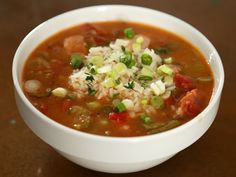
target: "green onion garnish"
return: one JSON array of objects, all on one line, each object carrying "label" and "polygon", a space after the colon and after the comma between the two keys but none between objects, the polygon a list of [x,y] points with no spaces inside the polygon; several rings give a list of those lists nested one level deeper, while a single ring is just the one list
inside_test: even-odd
[{"label": "green onion garnish", "polygon": [[164,63],[169,64],[171,64],[173,62],[173,58],[171,57],[167,57],[169,58],[164,59]]},{"label": "green onion garnish", "polygon": [[140,116],[140,119],[144,122],[142,123],[149,124],[152,122],[151,118],[144,113],[143,112]]},{"label": "green onion garnish", "polygon": [[115,80],[115,82],[118,86],[121,82],[119,78]]},{"label": "green onion garnish", "polygon": [[152,62],[152,57],[148,54],[144,53],[146,54],[144,54],[141,56],[141,60],[142,64],[146,65],[150,65]]},{"label": "green onion garnish", "polygon": [[118,93],[113,93],[112,97],[114,98],[120,95],[120,93],[116,92]]},{"label": "green onion garnish", "polygon": [[88,95],[93,96],[96,94],[96,90],[89,84],[87,84],[88,88]]},{"label": "green onion garnish", "polygon": [[93,82],[94,78],[90,73],[84,73],[88,75],[89,76],[86,76],[85,80],[88,81]]},{"label": "green onion garnish", "polygon": [[125,105],[121,102],[117,104],[115,108],[115,111],[119,112],[123,112],[127,110],[126,109]]},{"label": "green onion garnish", "polygon": [[148,85],[144,80],[142,83],[141,81],[141,85],[140,83],[141,87],[145,88],[144,89],[148,87]]},{"label": "green onion garnish", "polygon": [[157,70],[159,73],[163,73],[168,75],[172,75],[173,73],[172,67],[171,69],[168,65],[164,64],[160,66],[157,68]]},{"label": "green onion garnish", "polygon": [[134,85],[134,81],[130,81],[132,82],[128,82],[127,85],[124,85],[125,88],[129,89],[133,89],[135,84]]},{"label": "green onion garnish", "polygon": [[151,99],[151,105],[156,108],[159,109],[163,107],[164,105],[164,101],[162,97],[158,96],[153,96]]},{"label": "green onion garnish", "polygon": [[121,48],[124,53],[126,50],[124,46],[122,45],[121,44]]},{"label": "green onion garnish", "polygon": [[154,78],[153,77],[144,75],[142,75],[138,77],[138,80],[149,81],[150,81]]},{"label": "green onion garnish", "polygon": [[80,67],[83,63],[83,57],[81,55],[77,54],[72,54],[71,57],[70,65],[75,69],[79,69]]},{"label": "green onion garnish", "polygon": [[141,102],[142,105],[147,105],[148,103],[148,99],[142,99]]},{"label": "green onion garnish", "polygon": [[131,39],[134,37],[134,32],[133,28],[128,28],[124,29],[124,34],[126,38]]},{"label": "green onion garnish", "polygon": [[90,58],[92,59],[91,60],[92,64],[93,64],[98,67],[101,67],[102,66],[104,62],[104,58],[101,56],[94,56]]},{"label": "green onion garnish", "polygon": [[90,73],[94,75],[98,74],[97,73],[96,69],[93,67],[90,69]]},{"label": "green onion garnish", "polygon": [[131,52],[129,52],[127,51],[123,53],[125,54],[120,57],[120,62],[124,63],[128,68],[132,68],[132,65],[133,67],[136,63],[135,60],[134,60]]}]

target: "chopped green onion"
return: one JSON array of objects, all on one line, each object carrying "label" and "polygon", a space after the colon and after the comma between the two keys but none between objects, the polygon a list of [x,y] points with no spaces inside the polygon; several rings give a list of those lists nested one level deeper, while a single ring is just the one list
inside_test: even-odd
[{"label": "chopped green onion", "polygon": [[119,85],[121,83],[120,79],[116,79],[115,81],[116,85]]},{"label": "chopped green onion", "polygon": [[144,122],[142,123],[149,124],[152,122],[151,118],[144,113],[143,112],[140,116],[140,119]]},{"label": "chopped green onion", "polygon": [[108,73],[111,71],[112,71],[112,65],[105,65],[97,69],[97,71],[99,74]]},{"label": "chopped green onion", "polygon": [[103,84],[106,88],[110,88],[115,86],[116,84],[114,80],[115,79],[109,78],[108,78],[104,80]]},{"label": "chopped green onion", "polygon": [[77,54],[72,54],[70,60],[71,58],[70,65],[75,69],[79,69],[83,63],[83,57],[81,55]]},{"label": "chopped green onion", "polygon": [[150,76],[140,75],[138,78],[138,80],[149,81],[150,81],[154,78]]},{"label": "chopped green onion", "polygon": [[96,75],[97,74],[97,70],[95,66],[93,66],[90,68],[90,72],[92,75]]},{"label": "chopped green onion", "polygon": [[134,32],[133,28],[128,28],[124,29],[124,34],[126,38],[131,39],[134,37]]},{"label": "chopped green onion", "polygon": [[153,77],[154,73],[154,71],[150,68],[148,66],[144,66],[140,72],[141,72],[141,75]]},{"label": "chopped green onion", "polygon": [[120,93],[116,92],[118,93],[113,93],[112,97],[114,98],[120,95]]},{"label": "chopped green onion", "polygon": [[148,86],[145,80],[143,80],[140,85],[142,85],[140,86],[144,88],[144,89],[148,87]]},{"label": "chopped green onion", "polygon": [[120,57],[120,62],[121,62],[127,65],[127,63],[129,63],[132,59],[132,53],[128,51],[127,51],[123,53],[125,54]]},{"label": "chopped green onion", "polygon": [[126,50],[124,46],[122,45],[121,44],[121,48],[124,53]]},{"label": "chopped green onion", "polygon": [[132,46],[133,51],[136,53],[140,52],[141,50],[141,45],[138,43],[133,43]]},{"label": "chopped green onion", "polygon": [[91,61],[95,66],[100,67],[102,66],[104,62],[104,58],[101,56],[93,56],[92,58],[91,56]]},{"label": "chopped green onion", "polygon": [[151,99],[151,105],[157,109],[159,109],[163,107],[164,105],[164,99],[162,97],[158,96],[153,96]]},{"label": "chopped green onion", "polygon": [[136,62],[134,59],[132,60],[131,60],[130,64],[126,67],[131,68],[134,66],[135,66]]},{"label": "chopped green onion", "polygon": [[164,93],[165,91],[165,84],[160,80],[157,81],[150,84],[150,87],[154,93],[158,96]]},{"label": "chopped green onion", "polygon": [[130,81],[132,82],[128,82],[127,85],[124,85],[125,88],[129,89],[133,89],[135,84],[134,85],[134,81]]},{"label": "chopped green onion", "polygon": [[173,77],[169,76],[165,76],[164,78],[164,82],[166,86],[171,86],[173,83]]},{"label": "chopped green onion", "polygon": [[141,102],[142,105],[147,105],[148,103],[148,99],[142,99]]},{"label": "chopped green onion", "polygon": [[164,59],[164,63],[169,64],[171,64],[173,62],[173,58],[171,57],[167,57],[169,58]]},{"label": "chopped green onion", "polygon": [[95,95],[97,91],[89,84],[87,84],[88,88],[88,95],[93,96]]},{"label": "chopped green onion", "polygon": [[132,68],[132,66],[134,66],[136,62],[135,61],[133,58],[132,53],[127,51],[128,52],[123,53],[125,54],[120,57],[120,62],[124,63],[128,68]]},{"label": "chopped green onion", "polygon": [[121,102],[117,104],[115,108],[115,111],[119,112],[123,112],[126,111],[126,107],[125,107],[124,103]]},{"label": "chopped green onion", "polygon": [[114,70],[112,70],[109,72],[107,72],[107,75],[112,78],[115,79],[119,77],[118,72],[117,71],[113,69]]},{"label": "chopped green onion", "polygon": [[144,38],[141,36],[139,36],[138,38],[137,36],[136,43],[141,44],[144,42]]},{"label": "chopped green onion", "polygon": [[85,73],[89,75],[88,76],[87,75],[85,80],[88,81],[93,82],[94,81],[94,77],[91,75],[87,73]]},{"label": "chopped green onion", "polygon": [[126,99],[122,100],[122,102],[125,106],[127,110],[132,110],[134,106],[134,105],[133,101],[129,99]]},{"label": "chopped green onion", "polygon": [[168,65],[164,64],[160,66],[159,66],[157,70],[159,73],[164,73],[168,75],[172,75],[173,73],[173,71]]},{"label": "chopped green onion", "polygon": [[125,64],[120,62],[121,63],[117,63],[114,67],[114,71],[115,70],[119,73],[125,72],[127,68]]},{"label": "chopped green onion", "polygon": [[151,55],[145,53],[141,56],[141,60],[142,64],[146,65],[150,65],[152,63],[152,59]]},{"label": "chopped green onion", "polygon": [[89,71],[91,68],[92,66],[93,68],[93,64],[91,63],[89,63],[85,65]]}]

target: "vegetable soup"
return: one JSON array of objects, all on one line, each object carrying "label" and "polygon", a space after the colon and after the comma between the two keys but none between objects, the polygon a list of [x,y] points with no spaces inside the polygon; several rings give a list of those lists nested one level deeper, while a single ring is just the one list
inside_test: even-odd
[{"label": "vegetable soup", "polygon": [[23,75],[23,89],[26,96],[37,109],[50,118],[68,127],[80,131],[107,136],[127,137],[154,134],[174,128],[190,120],[201,112],[207,106],[212,94],[214,80],[210,68],[202,54],[188,42],[174,34],[155,27],[133,22],[113,21],[109,22],[87,23],[59,32],[43,42],[32,52],[25,65]]}]

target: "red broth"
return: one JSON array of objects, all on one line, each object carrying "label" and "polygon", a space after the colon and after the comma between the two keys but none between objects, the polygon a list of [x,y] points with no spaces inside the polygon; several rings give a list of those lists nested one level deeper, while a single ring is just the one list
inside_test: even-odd
[{"label": "red broth", "polygon": [[[137,23],[115,21],[110,22],[103,22],[88,24],[84,24],[67,29],[56,34],[41,43],[32,53],[27,60],[23,71],[24,92],[27,97],[36,108],[51,119],[63,125],[80,131],[107,136],[116,136],[121,137],[140,136],[162,132],[176,127],[190,120],[201,112],[208,104],[212,93],[214,82],[212,73],[209,66],[201,53],[193,46],[188,42],[176,35],[167,31],[155,27]],[[112,62],[112,70],[105,73],[98,73],[105,64],[107,59],[103,56],[99,56],[102,61],[99,65],[92,60],[95,58],[89,58],[92,54],[89,49],[93,47],[106,46],[117,39],[128,40],[129,44],[126,46],[121,46],[122,50],[116,49],[123,54],[117,59]],[[121,76],[119,71],[114,79],[112,74],[117,63],[125,68],[125,74]],[[87,69],[89,73],[81,73],[87,75],[82,79],[77,77],[73,84],[70,76],[81,71]],[[101,86],[109,95],[99,96]],[[140,71],[144,68],[151,69],[151,73],[146,71]],[[158,64],[151,66],[155,60]],[[138,91],[134,89],[139,85]],[[110,66],[110,65],[103,69],[109,69]],[[135,55],[135,44],[137,50]],[[127,76],[130,71],[131,75]],[[93,63],[89,63],[90,59]]]}]

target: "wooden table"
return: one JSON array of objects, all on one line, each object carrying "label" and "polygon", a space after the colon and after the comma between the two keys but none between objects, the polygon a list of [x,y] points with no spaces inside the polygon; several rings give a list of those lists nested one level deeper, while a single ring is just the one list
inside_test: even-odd
[{"label": "wooden table", "polygon": [[129,0],[125,1],[117,0],[110,1],[106,0],[93,0],[80,2],[79,0],[57,0],[52,1],[22,0],[1,0],[0,5],[0,177],[49,177],[98,176],[112,176],[114,175],[95,172],[81,167],[65,159],[31,132],[20,117],[15,104],[11,74],[11,66],[14,53],[17,47],[26,34],[32,30],[35,26],[48,19],[65,11],[91,5],[115,3],[122,3],[131,4],[153,8],[165,12],[169,13],[188,22],[200,30],[215,46],[221,55],[225,70],[226,75],[225,84],[220,107],[217,117],[213,124],[206,134],[198,141],[166,162],[160,165],[148,170],[137,173],[125,174],[121,176],[150,177],[231,177],[236,177],[236,109],[235,105],[236,101],[236,38],[236,1],[230,0],[202,0],[194,1],[184,0],[180,1],[176,0],[169,1],[163,0]]}]

